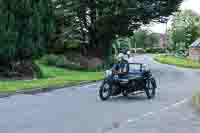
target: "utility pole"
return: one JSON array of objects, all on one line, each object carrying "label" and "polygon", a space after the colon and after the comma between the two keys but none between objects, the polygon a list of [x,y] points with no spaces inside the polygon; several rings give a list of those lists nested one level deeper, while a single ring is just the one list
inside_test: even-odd
[{"label": "utility pole", "polygon": [[165,31],[165,44],[167,41],[167,26],[169,18],[170,17],[167,17],[161,16],[159,20],[160,23],[164,23],[166,27],[164,28],[166,28]]}]

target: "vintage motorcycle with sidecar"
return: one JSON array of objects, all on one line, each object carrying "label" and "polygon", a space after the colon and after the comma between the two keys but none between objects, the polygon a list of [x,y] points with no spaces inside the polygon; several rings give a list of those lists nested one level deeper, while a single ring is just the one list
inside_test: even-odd
[{"label": "vintage motorcycle with sidecar", "polygon": [[124,96],[128,96],[130,94],[136,95],[142,93],[146,93],[148,99],[151,99],[155,97],[156,91],[157,86],[156,81],[152,74],[151,70],[148,68],[146,64],[138,63],[129,63],[129,71],[127,75],[125,77],[121,78],[120,78],[118,74],[113,73],[113,71],[111,70],[106,70],[105,74],[105,78],[102,83],[99,90],[99,96],[102,101],[107,100],[112,96],[117,96],[121,94]]}]

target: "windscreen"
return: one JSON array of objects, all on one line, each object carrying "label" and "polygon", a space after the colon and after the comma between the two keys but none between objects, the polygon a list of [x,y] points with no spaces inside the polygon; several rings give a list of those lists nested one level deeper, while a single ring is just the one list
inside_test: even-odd
[{"label": "windscreen", "polygon": [[137,72],[141,70],[141,64],[129,64],[129,72]]}]

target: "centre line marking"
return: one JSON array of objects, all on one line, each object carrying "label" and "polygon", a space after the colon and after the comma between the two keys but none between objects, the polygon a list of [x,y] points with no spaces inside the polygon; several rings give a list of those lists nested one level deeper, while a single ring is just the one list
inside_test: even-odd
[{"label": "centre line marking", "polygon": [[[148,112],[144,114],[139,117],[135,118],[131,118],[126,121],[125,121],[121,123],[120,122],[119,128],[124,126],[128,124],[136,123],[136,122],[141,120],[147,117],[152,116],[153,116],[159,113],[164,112],[177,107],[189,101],[189,98],[186,98],[180,101],[170,105],[162,108],[157,112]],[[102,129],[102,132],[100,133],[112,133],[112,130],[115,128],[111,127],[110,128],[106,128],[110,130]]]}]

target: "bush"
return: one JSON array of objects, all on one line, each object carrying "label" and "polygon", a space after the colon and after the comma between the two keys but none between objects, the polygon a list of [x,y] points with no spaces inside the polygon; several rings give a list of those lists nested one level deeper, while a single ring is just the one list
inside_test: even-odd
[{"label": "bush", "polygon": [[165,49],[161,48],[155,48],[155,52],[158,53],[165,53],[167,51]]},{"label": "bush", "polygon": [[151,48],[146,48],[145,51],[145,53],[152,53],[153,51],[153,49]]},{"label": "bush", "polygon": [[65,40],[64,43],[64,48],[67,49],[79,49],[80,47],[80,42],[77,40]]},{"label": "bush", "polygon": [[[89,71],[99,71],[103,69],[102,65],[97,65],[96,67],[90,68],[82,66],[78,63],[75,63],[67,61],[68,62],[63,62],[63,64],[58,64],[57,67],[60,67],[69,69],[74,70]],[[62,63],[61,60],[60,63]]]},{"label": "bush", "polygon": [[36,78],[43,78],[43,74],[39,66],[34,62],[26,60],[27,61],[17,61],[9,62],[9,64],[6,68],[6,66],[0,66],[0,79],[4,79],[9,80],[11,79],[16,80],[31,79]]},{"label": "bush", "polygon": [[39,62],[43,64],[50,65],[54,65],[55,66],[59,58],[58,56],[51,54],[49,55],[47,55],[41,58],[41,60]]},{"label": "bush", "polygon": [[[145,53],[145,50],[142,48],[136,48],[136,52],[139,53]],[[131,53],[135,53],[135,48],[131,48]]]},{"label": "bush", "polygon": [[[166,52],[165,49],[158,47],[153,47],[149,48],[144,48],[146,49],[140,48],[136,48],[137,53],[165,53]],[[135,53],[135,48],[132,48],[130,49],[132,53]]]},{"label": "bush", "polygon": [[175,52],[177,53],[175,54],[181,57],[185,57],[184,58],[188,56],[189,54],[188,47],[187,49],[187,44],[184,42],[180,42],[176,44],[177,46],[177,48]]},{"label": "bush", "polygon": [[66,58],[62,55],[58,56],[59,58],[57,60],[55,65],[58,67],[66,67],[67,65],[67,63],[69,63]]},{"label": "bush", "polygon": [[158,47],[156,48],[147,48],[145,49],[145,53],[165,53],[165,50],[162,48]]},{"label": "bush", "polygon": [[56,55],[50,54],[52,55],[47,55],[42,58],[39,62],[39,63],[52,66],[56,66],[57,67],[70,69],[75,70],[93,71],[97,71],[102,70],[103,66],[102,68],[102,65],[99,65],[94,68],[88,68],[88,66],[82,66],[81,67],[80,62],[74,62],[70,61],[63,55]]}]

